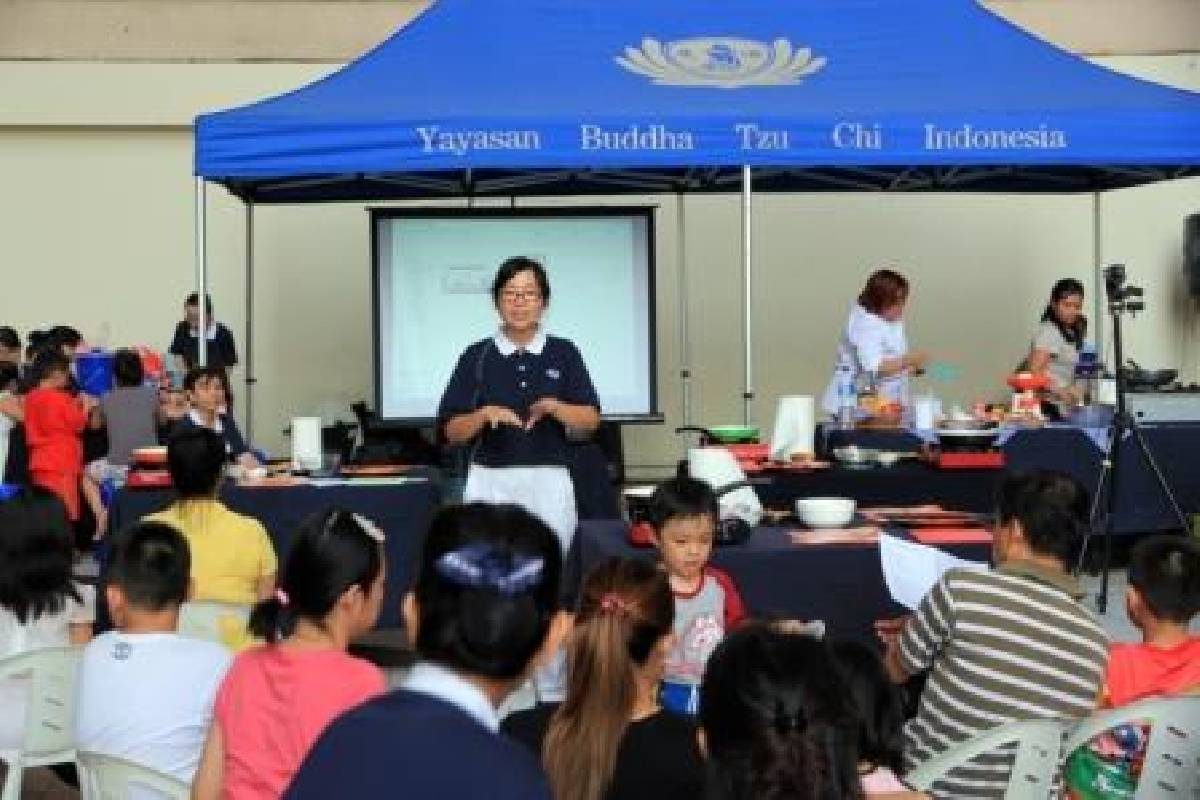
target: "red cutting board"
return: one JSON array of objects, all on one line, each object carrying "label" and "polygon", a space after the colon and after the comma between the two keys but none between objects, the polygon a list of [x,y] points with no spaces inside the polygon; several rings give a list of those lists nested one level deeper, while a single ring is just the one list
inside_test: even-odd
[{"label": "red cutting board", "polygon": [[991,543],[993,538],[990,530],[975,527],[947,528],[937,527],[939,528],[917,528],[910,531],[912,538],[921,544],[934,545]]}]

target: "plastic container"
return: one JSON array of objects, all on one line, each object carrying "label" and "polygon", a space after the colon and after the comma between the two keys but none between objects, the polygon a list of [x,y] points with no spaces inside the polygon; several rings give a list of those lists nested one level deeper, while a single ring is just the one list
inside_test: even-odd
[{"label": "plastic container", "polygon": [[857,392],[853,370],[848,365],[839,365],[837,373],[838,401],[838,422],[840,429],[853,429],[855,414],[858,403]]},{"label": "plastic container", "polygon": [[93,396],[99,397],[111,391],[114,385],[113,363],[115,354],[98,350],[86,353],[81,353],[76,358],[76,377],[83,392]]}]

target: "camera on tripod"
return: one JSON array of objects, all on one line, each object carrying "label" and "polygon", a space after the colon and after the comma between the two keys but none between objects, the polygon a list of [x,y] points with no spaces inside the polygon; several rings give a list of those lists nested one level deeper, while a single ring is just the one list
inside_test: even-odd
[{"label": "camera on tripod", "polygon": [[1126,265],[1122,264],[1111,264],[1103,270],[1104,284],[1110,312],[1115,313],[1134,313],[1145,310],[1144,295],[1144,289],[1127,283]]}]

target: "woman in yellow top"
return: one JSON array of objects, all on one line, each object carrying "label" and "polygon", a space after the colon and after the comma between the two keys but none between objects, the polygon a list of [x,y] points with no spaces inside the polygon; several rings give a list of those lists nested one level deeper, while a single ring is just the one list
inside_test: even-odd
[{"label": "woman in yellow top", "polygon": [[168,466],[178,498],[165,510],[145,519],[171,525],[180,531],[188,542],[191,556],[192,600],[250,605],[273,595],[278,561],[269,537],[261,522],[228,510],[217,497],[226,461],[226,447],[221,435],[200,427],[176,431],[168,445]]}]

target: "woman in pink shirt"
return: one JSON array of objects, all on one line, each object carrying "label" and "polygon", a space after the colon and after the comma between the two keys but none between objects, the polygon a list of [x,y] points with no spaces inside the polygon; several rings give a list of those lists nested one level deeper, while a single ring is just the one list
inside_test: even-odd
[{"label": "woman in pink shirt", "polygon": [[378,668],[345,652],[351,639],[375,626],[384,593],[383,533],[365,517],[334,508],[302,522],[286,560],[274,598],[256,604],[250,619],[250,632],[268,642],[238,656],[217,693],[212,726],[193,788],[194,800],[242,800],[279,798],[323,728],[342,712],[385,690],[385,679]]}]

